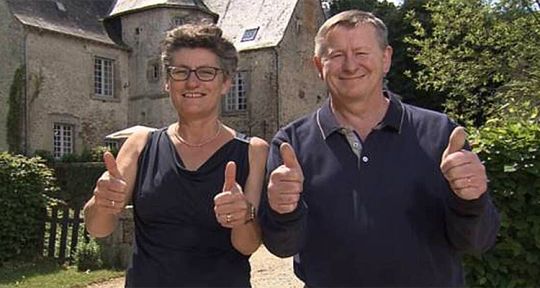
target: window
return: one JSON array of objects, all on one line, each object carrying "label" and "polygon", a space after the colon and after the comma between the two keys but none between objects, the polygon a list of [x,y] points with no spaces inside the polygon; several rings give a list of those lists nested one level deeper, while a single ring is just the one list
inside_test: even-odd
[{"label": "window", "polygon": [[186,23],[186,20],[182,17],[174,17],[172,20],[173,29],[175,27],[176,27],[180,26]]},{"label": "window", "polygon": [[241,39],[241,42],[253,41],[256,37],[257,33],[259,29],[259,27],[251,29],[249,29],[245,30],[243,35]]},{"label": "window", "polygon": [[247,95],[246,76],[247,72],[238,72],[235,76],[233,80],[232,85],[230,92],[226,95],[224,108],[225,112],[236,112],[245,111],[247,108]]},{"label": "window", "polygon": [[105,139],[104,143],[105,144],[103,145],[112,151],[117,150],[119,145],[118,141],[113,139]]},{"label": "window", "polygon": [[160,79],[161,69],[159,62],[160,61],[149,61],[147,71],[147,78],[149,82],[156,82]]},{"label": "window", "polygon": [[99,96],[103,96],[112,97],[113,95],[113,88],[114,90],[113,83],[113,67],[114,61],[110,59],[104,58],[96,57],[94,67],[94,93]]},{"label": "window", "polygon": [[65,155],[73,153],[73,126],[67,124],[55,123],[54,126],[53,146],[54,152],[53,154],[54,158],[60,158]]}]

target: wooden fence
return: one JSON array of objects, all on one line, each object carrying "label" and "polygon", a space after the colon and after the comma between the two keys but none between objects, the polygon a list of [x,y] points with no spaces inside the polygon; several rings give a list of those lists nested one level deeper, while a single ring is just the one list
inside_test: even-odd
[{"label": "wooden fence", "polygon": [[48,208],[46,217],[42,227],[43,231],[43,237],[41,243],[41,250],[44,256],[57,259],[61,264],[67,261],[72,262],[74,259],[78,242],[82,239],[89,242],[89,238],[83,224],[85,222],[81,216],[81,208],[72,208],[67,205],[62,203],[57,204]]}]

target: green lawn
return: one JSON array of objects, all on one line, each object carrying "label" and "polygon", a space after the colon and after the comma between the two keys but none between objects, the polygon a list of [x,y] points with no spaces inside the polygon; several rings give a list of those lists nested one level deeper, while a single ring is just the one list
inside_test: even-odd
[{"label": "green lawn", "polygon": [[82,272],[78,272],[76,267],[59,265],[51,260],[43,259],[30,263],[5,263],[0,269],[0,288],[9,287],[17,287],[26,288],[30,287],[49,288],[58,288],[63,287],[67,288],[80,287],[84,287],[89,284],[102,281],[113,278],[123,276],[124,271],[102,270]]}]

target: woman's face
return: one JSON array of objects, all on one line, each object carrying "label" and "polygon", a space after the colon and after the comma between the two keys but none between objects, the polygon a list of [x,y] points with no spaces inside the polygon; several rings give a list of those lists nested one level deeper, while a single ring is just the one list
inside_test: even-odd
[{"label": "woman's face", "polygon": [[211,116],[217,116],[219,112],[219,107],[222,95],[227,93],[231,84],[230,78],[225,76],[219,64],[218,56],[208,49],[202,48],[183,48],[173,53],[172,58],[171,65],[168,69],[168,75],[166,83],[166,91],[168,91],[172,102],[179,115],[183,118],[193,119]]}]

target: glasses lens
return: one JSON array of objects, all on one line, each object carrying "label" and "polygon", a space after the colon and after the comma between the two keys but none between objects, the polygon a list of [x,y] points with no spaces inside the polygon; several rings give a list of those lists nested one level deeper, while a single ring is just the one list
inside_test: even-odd
[{"label": "glasses lens", "polygon": [[175,67],[171,67],[169,70],[170,76],[175,80],[185,80],[188,78],[189,74],[190,73],[188,69]]},{"label": "glasses lens", "polygon": [[217,70],[216,68],[208,67],[200,67],[195,70],[195,72],[200,80],[205,81],[209,81],[213,80],[216,76],[217,74]]}]

